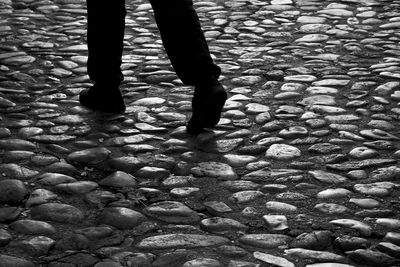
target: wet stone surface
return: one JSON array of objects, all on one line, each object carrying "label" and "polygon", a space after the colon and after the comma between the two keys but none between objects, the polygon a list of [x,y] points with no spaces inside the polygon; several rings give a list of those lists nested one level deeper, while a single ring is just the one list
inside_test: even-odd
[{"label": "wet stone surface", "polygon": [[114,115],[96,113],[79,106],[78,92],[93,85],[87,76],[86,5],[84,0],[33,1],[28,0],[0,1],[0,265],[17,267],[34,266],[227,266],[231,267],[256,266],[360,267],[369,266],[400,266],[399,168],[400,78],[400,0],[342,0],[314,1],[292,0],[245,1],[193,0],[211,52],[222,71],[221,81],[229,93],[218,127],[197,136],[188,135],[183,128],[191,113],[192,87],[183,85],[175,73],[163,48],[150,3],[144,0],[128,1],[122,67],[125,79],[120,86],[128,109],[124,114]]}]

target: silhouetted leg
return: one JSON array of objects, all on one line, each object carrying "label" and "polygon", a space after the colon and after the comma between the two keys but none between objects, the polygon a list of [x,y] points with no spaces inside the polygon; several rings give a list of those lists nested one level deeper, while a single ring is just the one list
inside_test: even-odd
[{"label": "silhouetted leg", "polygon": [[220,68],[214,64],[209,51],[208,46],[203,34],[196,11],[194,10],[192,0],[149,0],[153,8],[156,22],[159,29],[164,46],[168,54],[170,60],[179,78],[187,85],[196,85],[210,79],[218,79],[221,72]]},{"label": "silhouetted leg", "polygon": [[196,11],[194,10],[192,0],[150,0],[155,14],[155,19],[159,29],[163,43],[172,64],[177,74],[184,84],[189,85],[194,85],[195,89],[192,101],[192,116],[188,123],[186,128],[189,133],[196,134],[201,132],[205,128],[212,127],[216,125],[220,119],[221,114],[227,95],[222,85],[217,81],[221,73],[221,69],[213,63]]},{"label": "silhouetted leg", "polygon": [[123,79],[123,77],[120,69],[123,47],[123,43],[126,11],[125,6],[125,0],[114,0],[110,1],[102,0],[87,0],[87,18],[88,22],[87,37],[87,41],[89,53],[88,64],[88,73],[90,78],[96,83],[118,85]]},{"label": "silhouetted leg", "polygon": [[87,0],[88,25],[87,40],[89,55],[87,68],[89,76],[95,83],[92,88],[84,90],[80,93],[79,100],[82,105],[93,110],[115,113],[119,113],[125,111],[125,105],[120,91],[118,87],[123,78],[120,68],[122,61],[123,43],[126,11],[124,0],[114,0],[110,1],[100,0]]}]

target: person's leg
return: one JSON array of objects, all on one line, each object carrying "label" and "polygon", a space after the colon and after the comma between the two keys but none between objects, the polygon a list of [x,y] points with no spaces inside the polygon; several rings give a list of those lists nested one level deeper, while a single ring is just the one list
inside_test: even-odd
[{"label": "person's leg", "polygon": [[149,0],[153,8],[156,22],[159,29],[163,43],[172,64],[177,74],[185,85],[195,85],[195,91],[192,103],[193,110],[193,114],[188,126],[188,131],[193,132],[200,131],[202,128],[215,126],[218,122],[226,99],[226,94],[224,89],[218,80],[221,70],[212,60],[196,11],[194,10],[192,0]]},{"label": "person's leg", "polygon": [[85,106],[96,110],[114,112],[121,112],[125,110],[125,106],[120,92],[118,87],[123,78],[120,68],[122,61],[123,43],[126,11],[125,6],[125,0],[115,0],[111,1],[99,0],[87,0],[87,21],[88,19],[87,40],[88,50],[89,54],[87,66],[89,77],[96,84],[91,89],[83,91],[80,96],[80,102]]},{"label": "person's leg", "polygon": [[205,79],[213,78],[217,80],[221,72],[219,67],[214,64],[209,52],[208,46],[204,37],[197,14],[193,7],[192,0],[149,0],[153,8],[156,22],[159,29],[163,43],[173,66],[179,77],[186,85],[195,85]]}]

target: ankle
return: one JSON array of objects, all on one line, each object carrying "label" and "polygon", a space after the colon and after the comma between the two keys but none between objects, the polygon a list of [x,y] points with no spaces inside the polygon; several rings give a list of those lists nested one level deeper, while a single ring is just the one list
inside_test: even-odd
[{"label": "ankle", "polygon": [[217,78],[213,76],[205,78],[204,78],[197,81],[195,85],[197,87],[211,86],[215,84],[219,83],[218,78]]}]

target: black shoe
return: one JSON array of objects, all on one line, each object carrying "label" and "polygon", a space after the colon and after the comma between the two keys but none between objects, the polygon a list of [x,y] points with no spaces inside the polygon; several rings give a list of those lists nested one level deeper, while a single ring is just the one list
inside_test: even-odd
[{"label": "black shoe", "polygon": [[106,88],[94,85],[92,88],[81,91],[79,98],[80,103],[84,106],[90,109],[103,112],[112,113],[123,113],[126,108],[123,98],[118,88]]},{"label": "black shoe", "polygon": [[194,94],[192,101],[192,116],[188,123],[186,127],[188,133],[195,134],[201,133],[204,128],[211,128],[218,124],[220,119],[223,107],[227,98],[227,94],[223,86],[216,80],[208,83],[201,84],[196,86]]}]

